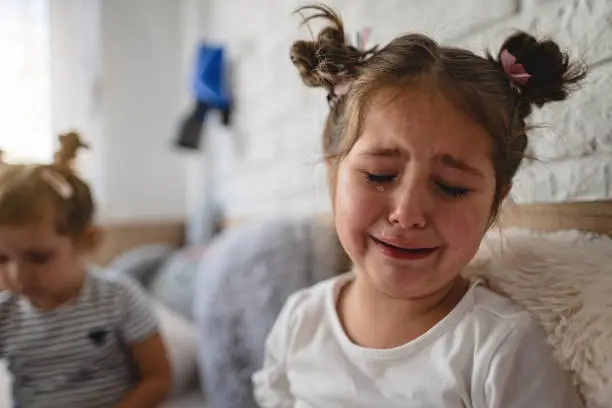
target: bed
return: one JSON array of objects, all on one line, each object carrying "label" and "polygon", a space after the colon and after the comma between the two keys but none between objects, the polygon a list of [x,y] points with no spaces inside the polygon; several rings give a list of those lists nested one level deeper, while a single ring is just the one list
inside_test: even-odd
[{"label": "bed", "polygon": [[[466,276],[486,280],[490,287],[509,296],[528,310],[541,322],[555,351],[555,355],[563,367],[571,373],[586,403],[586,408],[609,408],[612,398],[612,291],[612,201],[595,201],[591,202],[521,205],[506,204],[499,221],[487,234],[475,259],[465,270]],[[210,375],[206,376],[213,400],[224,401],[218,407],[251,405],[227,403],[229,396],[246,395],[251,391],[247,380],[227,387],[227,378],[244,371],[243,365],[233,363],[233,354],[249,356],[250,361],[258,361],[262,351],[255,347],[237,354],[235,346],[231,352],[216,348],[217,366],[208,360]],[[205,329],[208,343],[225,344],[218,336],[225,331],[212,324],[217,321],[203,313],[201,320],[195,319],[199,328],[216,327],[215,336]],[[239,325],[225,333],[239,339],[236,344],[260,344],[244,334],[254,331]],[[272,311],[260,313],[258,319],[248,318],[249,322],[273,319]],[[228,288],[223,286],[205,285],[217,288],[219,298],[227,298]],[[329,228],[328,217],[320,217]],[[220,304],[215,303],[216,310],[225,310]],[[230,245],[227,250],[230,254],[236,249]],[[226,370],[217,376],[219,366]],[[236,303],[236,298],[230,296],[232,305]],[[231,220],[226,225],[241,223]],[[275,274],[270,266],[268,274]],[[221,277],[227,271],[220,269]],[[201,352],[204,357],[211,353]],[[207,307],[197,308],[205,311]],[[234,360],[242,362],[244,358]]]},{"label": "bed", "polygon": [[[497,226],[491,229],[478,255],[466,273],[485,280],[496,290],[505,293],[520,303],[540,320],[549,335],[549,339],[561,364],[571,372],[586,402],[586,408],[608,408],[612,399],[612,240],[612,200],[586,202],[524,205],[506,205]],[[0,407],[8,406],[8,378],[0,368]],[[196,393],[183,397],[194,400],[172,402],[164,407],[202,406],[201,396]],[[178,332],[169,328],[170,333]]]}]

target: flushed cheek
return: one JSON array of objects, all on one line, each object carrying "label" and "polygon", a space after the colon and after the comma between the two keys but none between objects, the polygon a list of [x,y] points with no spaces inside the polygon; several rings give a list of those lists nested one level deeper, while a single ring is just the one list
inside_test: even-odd
[{"label": "flushed cheek", "polygon": [[447,249],[452,257],[460,261],[468,261],[472,258],[479,246],[487,225],[489,215],[487,211],[476,206],[467,206],[461,209],[458,208],[448,209],[442,213],[438,223],[438,227],[448,245]]},{"label": "flushed cheek", "polygon": [[53,291],[57,286],[62,286],[70,266],[57,261],[53,261],[39,268],[38,275],[38,282],[40,286],[46,290]]},{"label": "flushed cheek", "polygon": [[346,172],[340,171],[338,176],[334,203],[335,211],[336,226],[339,237],[345,248],[353,258],[361,256],[365,251],[367,234],[370,229],[377,221],[383,211],[379,193],[373,192],[371,187],[361,180],[356,180],[356,175],[351,175]]}]

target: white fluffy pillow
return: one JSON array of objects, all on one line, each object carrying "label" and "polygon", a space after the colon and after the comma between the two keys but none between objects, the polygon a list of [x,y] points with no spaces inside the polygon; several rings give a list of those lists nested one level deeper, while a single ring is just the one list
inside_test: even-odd
[{"label": "white fluffy pillow", "polygon": [[540,320],[548,335],[557,357],[563,366],[571,371],[588,408],[600,408],[609,407],[612,400],[612,239],[574,231],[540,234],[524,230],[508,229],[501,232],[493,231],[486,237],[477,256],[468,271],[468,275],[482,277],[495,289],[506,294],[524,307]]},{"label": "white fluffy pillow", "polygon": [[154,302],[154,306],[160,322],[160,331],[167,347],[173,370],[173,396],[194,389],[198,382],[197,349],[197,342],[195,330],[192,324],[178,314],[173,312],[158,302]]}]

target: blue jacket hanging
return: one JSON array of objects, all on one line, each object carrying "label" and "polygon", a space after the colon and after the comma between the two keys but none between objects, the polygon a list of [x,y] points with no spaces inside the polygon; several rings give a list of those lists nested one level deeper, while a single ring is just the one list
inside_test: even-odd
[{"label": "blue jacket hanging", "polygon": [[223,125],[229,125],[232,106],[232,102],[228,86],[227,69],[223,47],[204,44],[200,44],[197,50],[192,85],[192,94],[195,100],[195,106],[188,116],[182,122],[176,144],[179,148],[198,149],[200,145],[202,127],[210,110],[217,110],[221,112]]}]

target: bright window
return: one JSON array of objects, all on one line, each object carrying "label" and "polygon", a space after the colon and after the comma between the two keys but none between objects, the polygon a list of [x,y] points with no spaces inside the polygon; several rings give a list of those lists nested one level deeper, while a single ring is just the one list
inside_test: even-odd
[{"label": "bright window", "polygon": [[48,0],[0,0],[0,149],[4,151],[4,158],[8,161],[47,161],[51,159],[54,145],[51,127],[50,84],[51,80],[50,65],[49,18]]}]

